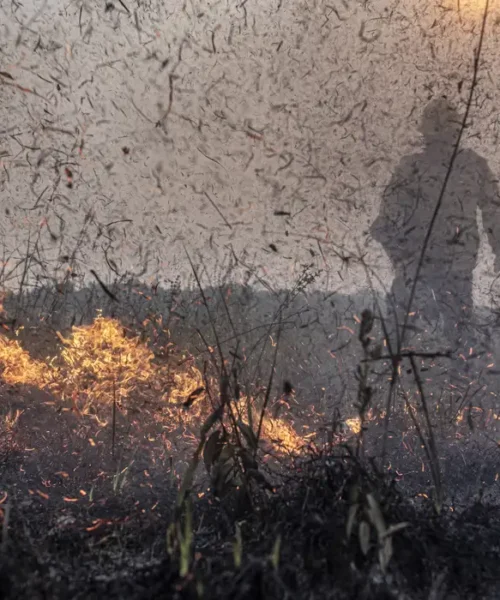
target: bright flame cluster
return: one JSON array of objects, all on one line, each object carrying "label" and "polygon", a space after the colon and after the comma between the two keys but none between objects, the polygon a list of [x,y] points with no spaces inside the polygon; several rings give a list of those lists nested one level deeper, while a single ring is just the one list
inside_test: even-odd
[{"label": "bright flame cluster", "polygon": [[[194,391],[204,389],[203,377],[190,356],[171,350],[166,361],[157,361],[154,354],[146,344],[126,331],[119,321],[99,315],[91,325],[73,328],[67,339],[58,333],[62,346],[60,354],[51,360],[41,361],[33,359],[16,339],[10,339],[0,334],[0,379],[11,385],[28,385],[48,390],[62,399],[71,399],[75,408],[84,415],[91,411],[89,407],[117,402],[126,406],[130,403],[140,406],[140,400],[153,399],[165,409],[162,418],[170,419],[174,411],[179,411],[183,422],[202,423],[204,417],[214,409],[203,395],[187,408],[182,406]],[[297,452],[305,446],[306,440],[297,433],[292,424],[282,419],[267,416],[263,421],[262,434],[278,453]]]},{"label": "bright flame cluster", "polygon": [[98,316],[90,327],[74,327],[71,336],[65,343],[60,356],[61,368],[64,373],[65,383],[80,393],[92,394],[94,400],[110,400],[118,394],[121,398],[128,397],[132,391],[152,380],[155,373],[153,363],[154,355],[145,345],[141,344],[138,337],[127,337],[124,330],[117,321]]},{"label": "bright flame cluster", "polygon": [[17,340],[10,340],[4,336],[0,335],[0,375],[5,382],[14,385],[20,384],[29,385],[40,387],[45,387],[49,382],[46,364],[32,359],[28,352],[23,349]]},{"label": "bright flame cluster", "polygon": [[289,454],[298,452],[304,448],[306,444],[306,440],[297,433],[292,424],[280,418],[269,417],[264,419],[263,426],[263,434],[265,438],[269,440],[275,450]]},{"label": "bright flame cluster", "polygon": [[12,340],[0,334],[0,377],[7,383],[13,385],[23,384],[50,390],[63,398],[72,397],[92,403],[97,402],[103,403],[130,398],[133,394],[136,398],[148,393],[174,404],[187,397],[193,390],[202,385],[202,376],[189,357],[176,353],[174,362],[183,363],[181,367],[155,364],[155,354],[136,336],[129,335],[117,320],[98,316],[91,325],[73,328],[70,336],[66,339],[59,335],[63,346],[60,355],[46,362],[33,359],[21,346],[18,340]]}]

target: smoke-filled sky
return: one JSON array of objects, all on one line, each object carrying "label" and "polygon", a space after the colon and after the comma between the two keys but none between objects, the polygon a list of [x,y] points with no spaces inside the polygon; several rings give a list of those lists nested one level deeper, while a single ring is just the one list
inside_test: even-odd
[{"label": "smoke-filled sky", "polygon": [[[371,282],[378,288],[391,284],[392,269],[385,251],[369,236],[369,227],[378,215],[381,196],[400,160],[420,148],[419,119],[428,101],[445,94],[462,112],[469,93],[484,4],[481,0],[256,0],[205,2],[193,0],[117,0],[112,2],[48,0],[0,0],[0,231],[7,286],[17,284],[12,270],[29,252],[32,269],[61,279],[72,259],[76,281],[83,285],[92,280],[91,268],[106,281],[127,272],[147,281],[188,281],[191,276],[186,250],[215,282],[226,273],[234,256],[265,280],[280,288],[291,284],[310,263],[321,272],[315,285],[348,293],[368,286],[365,269],[355,257],[361,255],[380,278]],[[463,144],[485,157],[495,177],[500,174],[499,119],[500,54],[498,50],[500,11],[492,1],[480,64],[479,79]],[[483,234],[475,282],[475,300],[481,302],[494,277],[492,253]],[[245,277],[243,266],[232,277]]]}]

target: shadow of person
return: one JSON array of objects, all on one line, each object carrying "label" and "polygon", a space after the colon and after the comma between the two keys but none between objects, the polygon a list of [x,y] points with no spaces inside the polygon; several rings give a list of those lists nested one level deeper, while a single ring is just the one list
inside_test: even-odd
[{"label": "shadow of person", "polygon": [[454,351],[468,347],[475,341],[471,323],[473,308],[472,288],[473,272],[476,265],[480,240],[477,216],[477,208],[481,210],[485,230],[496,258],[495,268],[500,267],[500,200],[497,186],[485,159],[470,149],[459,149],[452,171],[448,174],[451,157],[459,134],[462,119],[444,97],[430,102],[424,110],[420,127],[425,142],[422,151],[402,158],[383,195],[379,215],[370,228],[372,237],[382,245],[393,265],[395,274],[389,299],[396,315],[400,334],[423,245],[445,179],[449,176],[445,194],[429,240],[408,321],[409,327],[405,334],[406,346],[418,340],[420,348],[428,346],[430,340]]}]

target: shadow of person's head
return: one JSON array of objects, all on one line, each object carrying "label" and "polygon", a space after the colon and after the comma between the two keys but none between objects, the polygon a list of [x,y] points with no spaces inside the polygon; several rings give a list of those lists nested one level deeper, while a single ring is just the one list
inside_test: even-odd
[{"label": "shadow of person's head", "polygon": [[460,130],[462,119],[457,111],[446,98],[441,97],[431,100],[424,109],[420,123],[419,130],[423,134],[426,145],[441,144],[455,144]]}]

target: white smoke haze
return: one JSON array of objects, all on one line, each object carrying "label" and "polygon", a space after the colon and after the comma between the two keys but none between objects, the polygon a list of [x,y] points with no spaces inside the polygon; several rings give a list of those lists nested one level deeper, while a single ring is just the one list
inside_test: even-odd
[{"label": "white smoke haze", "polygon": [[[322,271],[314,285],[351,294],[369,287],[364,267],[354,258],[347,269],[343,256],[363,256],[382,281],[373,281],[376,288],[389,287],[394,273],[382,247],[371,239],[367,231],[377,216],[382,193],[400,159],[422,145],[417,123],[428,100],[446,95],[462,112],[470,87],[483,7],[482,1],[378,0],[352,3],[345,0],[314,1],[248,0],[242,2],[152,1],[0,1],[0,231],[7,286],[17,287],[23,271],[14,267],[31,251],[44,266],[30,268],[60,281],[73,257],[75,284],[83,286],[94,280],[91,268],[108,281],[126,273],[163,284],[179,279],[183,287],[194,283],[185,250],[197,261],[200,257],[214,284],[228,269],[233,253],[275,287],[288,287],[309,264]],[[500,171],[498,101],[500,62],[497,43],[499,11],[493,2],[481,57],[479,82],[463,144],[485,157],[496,177]],[[494,275],[491,252],[483,232],[473,295],[483,305]],[[241,269],[231,274],[237,280],[245,275]]]}]

